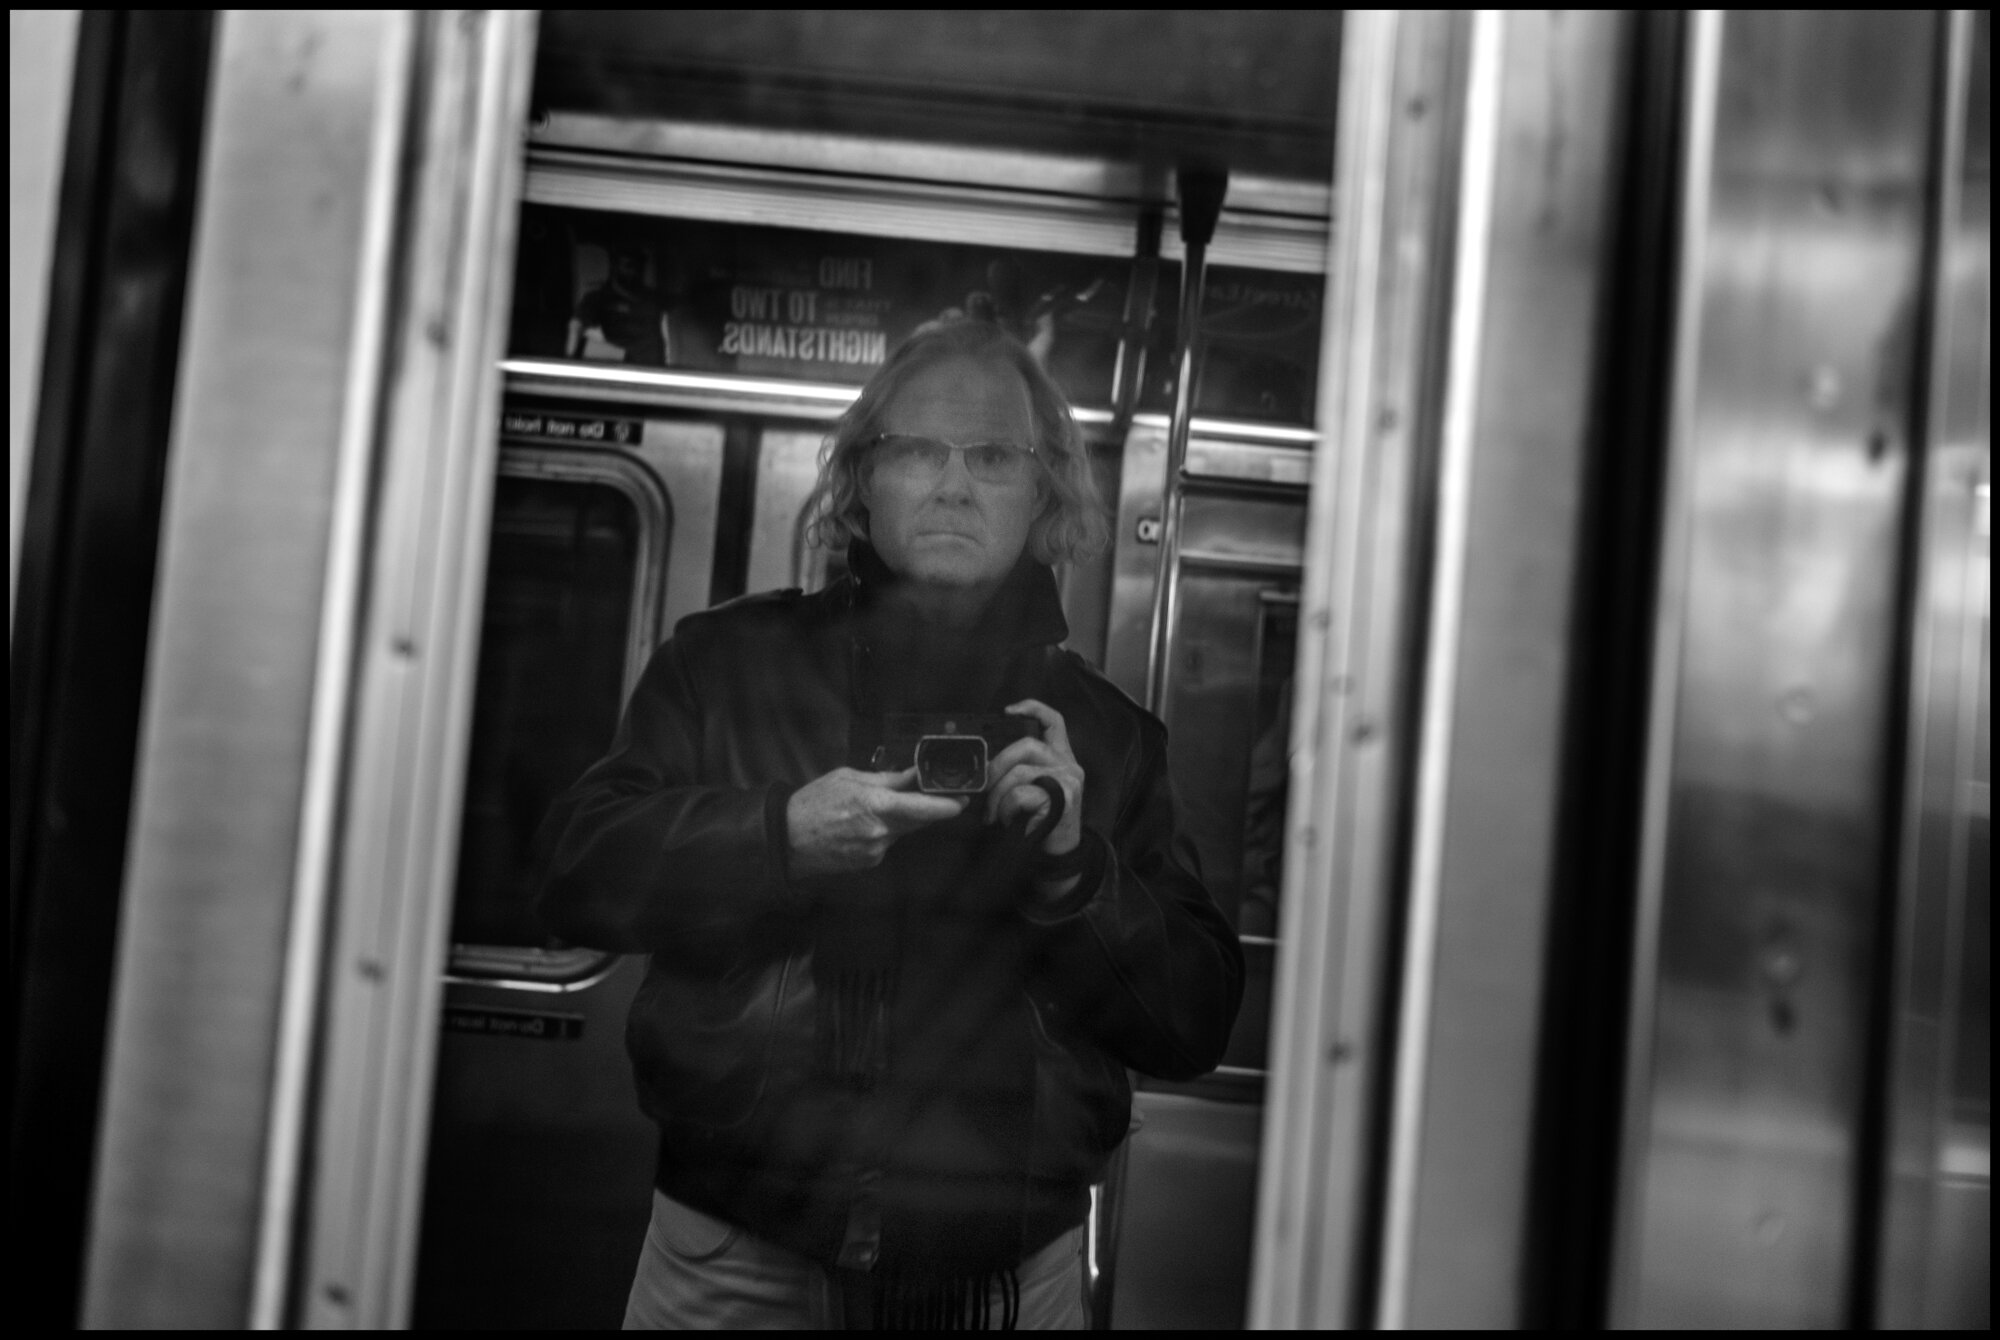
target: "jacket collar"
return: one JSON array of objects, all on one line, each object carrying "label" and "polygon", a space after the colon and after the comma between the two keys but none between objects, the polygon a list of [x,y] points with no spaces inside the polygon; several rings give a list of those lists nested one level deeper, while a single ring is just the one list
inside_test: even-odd
[{"label": "jacket collar", "polygon": [[[1067,639],[1069,631],[1052,569],[1024,552],[995,598],[983,625],[982,642],[990,638],[996,648],[1011,650],[1031,646],[1058,645]],[[854,610],[864,617],[879,607],[879,595],[900,580],[866,540],[852,540],[847,553]]]}]

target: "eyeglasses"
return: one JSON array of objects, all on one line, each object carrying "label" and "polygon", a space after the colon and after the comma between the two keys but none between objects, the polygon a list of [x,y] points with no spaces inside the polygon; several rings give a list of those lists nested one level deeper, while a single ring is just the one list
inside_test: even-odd
[{"label": "eyeglasses", "polygon": [[961,453],[968,474],[976,481],[991,484],[1018,484],[1028,482],[1042,466],[1034,451],[1006,442],[950,443],[927,437],[887,433],[876,436],[867,445],[877,454],[878,466],[927,485],[942,477],[952,453]]}]

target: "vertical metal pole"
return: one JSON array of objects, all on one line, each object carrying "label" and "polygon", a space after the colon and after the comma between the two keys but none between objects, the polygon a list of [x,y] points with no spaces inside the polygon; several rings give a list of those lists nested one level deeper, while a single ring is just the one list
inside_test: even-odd
[{"label": "vertical metal pole", "polygon": [[1175,404],[1171,421],[1162,500],[1162,525],[1147,668],[1147,707],[1164,720],[1168,682],[1168,651],[1177,612],[1179,566],[1178,557],[1183,470],[1191,423],[1196,343],[1204,288],[1207,244],[1212,239],[1227,187],[1227,171],[1182,167],[1176,174],[1181,233],[1185,250],[1177,343]]},{"label": "vertical metal pole", "polygon": [[1113,375],[1112,400],[1114,415],[1110,435],[1112,441],[1123,446],[1143,391],[1148,359],[1148,345],[1155,309],[1164,207],[1156,203],[1143,206],[1138,219],[1135,255],[1123,318],[1123,325]]}]

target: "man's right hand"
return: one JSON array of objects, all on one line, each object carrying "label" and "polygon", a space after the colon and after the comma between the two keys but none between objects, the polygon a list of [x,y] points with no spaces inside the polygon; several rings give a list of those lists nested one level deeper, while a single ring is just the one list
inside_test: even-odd
[{"label": "man's right hand", "polygon": [[794,793],[787,804],[786,818],[790,847],[790,872],[798,878],[868,869],[878,866],[894,841],[916,829],[958,816],[965,808],[966,799],[917,793],[915,767],[898,772],[868,772],[842,767],[817,778]]}]

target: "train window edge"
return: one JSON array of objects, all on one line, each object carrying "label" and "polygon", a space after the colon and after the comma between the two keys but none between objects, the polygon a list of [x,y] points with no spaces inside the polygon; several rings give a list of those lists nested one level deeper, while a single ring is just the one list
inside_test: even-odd
[{"label": "train window edge", "polygon": [[[632,504],[637,521],[632,593],[627,625],[619,708],[630,694],[659,638],[666,588],[663,558],[670,551],[673,522],[672,501],[647,464],[612,451],[511,442],[502,445],[497,470],[501,477],[584,483],[611,487]],[[453,940],[444,976],[446,983],[542,993],[583,990],[601,980],[618,964],[619,954],[586,948],[496,944]],[[455,881],[454,903],[463,892],[462,884]]]}]

